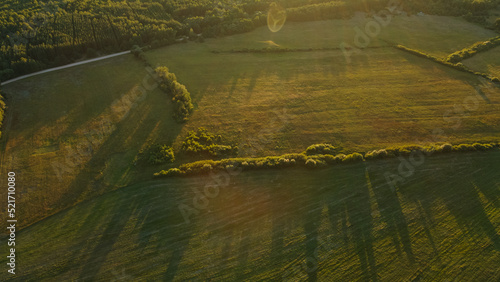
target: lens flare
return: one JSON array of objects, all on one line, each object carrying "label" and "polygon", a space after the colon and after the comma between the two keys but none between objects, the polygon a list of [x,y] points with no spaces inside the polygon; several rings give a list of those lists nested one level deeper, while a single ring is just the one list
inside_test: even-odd
[{"label": "lens flare", "polygon": [[267,18],[267,23],[268,27],[271,32],[278,32],[282,28],[285,23],[286,19],[286,11],[278,4],[274,2],[270,5],[270,7]]}]

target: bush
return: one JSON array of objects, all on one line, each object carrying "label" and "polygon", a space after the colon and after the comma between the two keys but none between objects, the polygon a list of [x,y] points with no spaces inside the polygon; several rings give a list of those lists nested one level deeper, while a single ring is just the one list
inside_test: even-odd
[{"label": "bush", "polygon": [[386,158],[390,156],[394,156],[395,155],[391,152],[390,154],[387,150],[383,149],[379,149],[381,150],[376,150],[369,152],[365,154],[365,159],[375,159]]},{"label": "bush", "polygon": [[362,155],[359,153],[353,153],[348,155],[344,158],[343,158],[342,162],[354,162],[363,161],[364,159],[363,155]]},{"label": "bush", "polygon": [[335,147],[329,144],[317,144],[309,146],[306,150],[306,155],[326,154],[333,154],[335,151]]},{"label": "bush", "polygon": [[440,149],[441,152],[452,152],[453,150],[453,146],[450,144],[445,144],[441,146]]},{"label": "bush", "polygon": [[165,145],[160,145],[156,144],[158,145],[153,145],[149,150],[149,155],[148,162],[152,164],[160,164],[169,162],[173,162],[175,160],[173,148],[169,146]]},{"label": "bush", "polygon": [[236,155],[238,148],[235,146],[223,145],[218,143],[222,141],[222,135],[215,135],[209,132],[205,128],[201,127],[195,132],[190,131],[182,144],[181,150],[187,154],[194,155],[207,155],[211,157],[220,157],[232,155]]},{"label": "bush", "polygon": [[317,163],[316,162],[314,159],[307,159],[307,161],[305,163],[306,166],[311,168],[315,168]]}]

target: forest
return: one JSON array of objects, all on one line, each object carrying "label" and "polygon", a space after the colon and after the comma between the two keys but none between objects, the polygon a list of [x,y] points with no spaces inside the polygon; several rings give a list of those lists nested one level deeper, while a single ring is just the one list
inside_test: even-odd
[{"label": "forest", "polygon": [[[157,47],[173,44],[183,38],[197,39],[215,37],[245,32],[266,24],[268,8],[274,2],[287,12],[287,21],[307,21],[350,17],[356,11],[378,11],[390,5],[401,4],[403,9],[410,13],[424,12],[428,14],[462,16],[468,20],[484,24],[489,10],[499,5],[500,0],[455,0],[451,1],[437,0],[365,0],[348,1],[308,0],[277,1],[265,0],[220,1],[196,0],[61,0],[37,1],[5,0],[0,6],[0,82],[14,77],[48,68],[66,64],[83,59],[130,49],[133,45]],[[500,28],[500,22],[498,22],[490,28]]]}]

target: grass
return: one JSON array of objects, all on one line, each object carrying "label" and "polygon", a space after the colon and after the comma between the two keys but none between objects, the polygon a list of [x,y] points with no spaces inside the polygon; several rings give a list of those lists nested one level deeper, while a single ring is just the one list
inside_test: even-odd
[{"label": "grass", "polygon": [[485,29],[479,25],[473,24],[460,18],[428,15],[422,16],[414,16],[407,17],[399,16],[393,19],[389,25],[382,30],[380,38],[397,44],[401,44],[413,49],[421,50],[431,55],[441,58],[445,58],[450,54],[468,47],[479,41],[484,41],[498,35],[495,31]]},{"label": "grass", "polygon": [[[19,210],[19,216],[24,219],[22,225],[31,223],[93,195],[128,184],[131,179],[137,178],[134,172],[134,161],[138,153],[143,147],[157,139],[166,141],[175,138],[180,127],[171,119],[171,106],[166,96],[158,89],[148,92],[142,102],[138,102],[136,107],[125,106],[121,109],[112,105],[123,97],[132,97],[134,87],[142,84],[142,79],[148,75],[142,64],[130,55],[104,61],[90,64],[31,78],[4,86],[4,90],[9,94],[9,115],[5,123],[6,128],[4,143],[5,148],[2,154],[2,173],[11,170],[16,172],[21,194],[19,201],[24,208]],[[61,176],[59,180],[54,164],[58,166]]]},{"label": "grass", "polygon": [[[126,105],[117,111],[115,102],[125,97],[133,100],[135,87],[140,86],[148,74],[142,63],[131,56],[124,56],[34,77],[6,85],[2,88],[9,96],[8,115],[4,123],[2,146],[2,173],[13,169],[19,176],[22,225],[28,225],[79,202],[114,189],[150,179],[153,173],[169,167],[135,165],[138,153],[152,143],[173,144],[177,150],[188,131],[203,127],[216,134],[222,134],[228,143],[239,145],[239,156],[265,156],[304,151],[311,144],[330,143],[339,148],[340,152],[365,151],[397,145],[412,144],[428,139],[436,142],[465,143],[497,141],[500,135],[499,88],[472,75],[457,71],[388,47],[382,39],[390,39],[431,52],[442,50],[447,54],[490,36],[490,32],[461,20],[444,17],[396,17],[369,46],[374,47],[352,55],[352,63],[347,63],[341,50],[276,53],[212,53],[243,48],[262,48],[275,44],[285,48],[323,48],[338,47],[341,42],[353,43],[355,26],[363,26],[366,20],[358,16],[349,21],[340,20],[305,23],[287,23],[280,33],[271,33],[265,26],[247,34],[208,40],[203,44],[195,43],[180,44],[146,52],[146,56],[153,66],[165,64],[191,93],[196,108],[186,124],[174,123],[168,97],[158,89],[148,91],[147,97],[132,108]],[[62,179],[57,177],[52,164],[63,164]],[[415,31],[413,44],[404,33],[405,28]],[[180,155],[172,166],[177,166],[188,159]],[[89,146],[88,132],[94,135]],[[461,104],[473,110],[462,111]],[[449,32],[448,41],[441,40]]]},{"label": "grass", "polygon": [[463,61],[464,64],[470,68],[476,71],[487,73],[500,78],[500,56],[498,55],[500,51],[500,47],[497,47],[485,52],[481,52],[477,54],[473,57]]},{"label": "grass", "polygon": [[[482,140],[488,142],[498,137],[500,117],[498,113],[498,87],[475,77],[389,48],[368,49],[357,55],[352,55],[352,64],[347,64],[341,50],[308,52],[270,53],[210,53],[218,40],[208,40],[206,45],[191,43],[152,51],[146,54],[150,62],[168,66],[190,90],[196,108],[174,145],[178,147],[184,135],[189,131],[201,127],[208,128],[211,132],[222,133],[240,146],[240,156],[247,156],[256,151],[261,155],[274,155],[300,151],[314,143],[331,143],[343,149],[361,151],[385,147],[394,144],[403,144],[422,139],[432,139],[434,130],[440,128],[447,132],[447,142],[458,143]],[[460,105],[471,99],[477,100],[480,110],[472,112],[456,129],[452,129],[449,120],[445,121],[442,115],[453,110],[454,104]],[[286,121],[278,120],[274,111],[286,112],[288,116]],[[266,30],[258,30],[262,40],[267,39]],[[254,140],[261,134],[263,142]],[[251,33],[250,38],[256,39],[258,35]]]},{"label": "grass", "polygon": [[[400,160],[382,160],[315,171],[300,169],[245,173],[231,177],[228,185],[220,188],[220,194],[209,199],[208,205],[190,218],[191,223],[185,223],[178,207],[181,202],[193,207],[194,190],[202,191],[209,178],[170,179],[139,184],[106,194],[51,217],[19,232],[16,241],[20,242],[16,252],[20,259],[17,279],[22,281],[47,280],[110,280],[114,279],[177,280],[280,280],[284,277],[293,280],[303,280],[316,275],[319,280],[354,280],[375,278],[382,281],[407,280],[433,280],[490,281],[499,279],[500,247],[499,174],[499,153],[475,153],[432,156],[415,165],[415,170],[393,193],[385,178],[385,172],[397,173]],[[310,261],[318,261],[318,269],[308,273],[300,269],[308,256]],[[1,257],[0,263],[5,263],[6,257]]]}]

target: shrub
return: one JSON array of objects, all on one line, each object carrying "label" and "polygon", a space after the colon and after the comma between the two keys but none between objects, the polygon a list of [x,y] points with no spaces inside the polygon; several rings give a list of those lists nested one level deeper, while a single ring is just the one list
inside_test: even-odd
[{"label": "shrub", "polygon": [[476,150],[474,146],[473,145],[465,144],[459,144],[461,145],[457,145],[453,146],[453,151],[474,151]]},{"label": "shrub", "polygon": [[306,155],[326,154],[333,154],[335,150],[335,147],[330,144],[317,144],[309,146],[306,150]]},{"label": "shrub", "polygon": [[[359,153],[353,153],[348,155],[340,154],[335,156],[327,154],[324,155],[320,154],[308,156],[304,154],[287,154],[280,156],[273,156],[258,158],[243,158],[223,159],[218,161],[210,160],[205,160],[181,165],[178,169],[171,169],[167,171],[161,171],[155,174],[155,176],[167,176],[190,175],[203,173],[207,173],[214,170],[233,170],[236,168],[240,168],[244,170],[253,169],[283,168],[296,165],[303,165],[308,168],[320,168],[329,165],[358,162],[364,161],[363,155]],[[462,144],[454,146],[450,144],[422,146],[418,145],[409,145],[378,150],[373,151],[366,154],[367,159],[394,157],[401,154],[411,153],[412,151],[431,152],[439,153],[482,150],[487,150],[500,147],[498,143],[493,143],[485,144],[475,143],[473,144]],[[206,140],[211,136],[201,137]]]},{"label": "shrub", "polygon": [[441,148],[441,152],[452,152],[453,150],[453,146],[450,144],[443,144],[445,145],[441,145],[440,150]]},{"label": "shrub", "polygon": [[317,163],[316,162],[314,159],[307,159],[307,161],[305,163],[306,166],[311,168],[315,168]]},{"label": "shrub", "polygon": [[158,145],[158,144],[152,146],[149,151],[149,155],[148,162],[152,164],[160,164],[169,162],[173,162],[175,160],[173,148],[169,146],[165,145]]},{"label": "shrub", "polygon": [[137,45],[133,45],[131,49],[131,53],[136,57],[140,57],[138,56],[143,53],[143,50]]},{"label": "shrub", "polygon": [[364,159],[377,159],[386,158],[390,156],[394,156],[394,154],[393,152],[389,153],[388,151],[384,149],[379,149],[381,150],[376,150],[366,153],[364,157],[366,158]]},{"label": "shrub", "polygon": [[222,141],[222,135],[215,135],[209,132],[205,128],[201,127],[195,132],[190,131],[182,144],[181,150],[186,153],[192,155],[208,155],[211,157],[221,157],[226,156],[233,155],[237,153],[238,147],[226,145],[216,144]]},{"label": "shrub", "polygon": [[362,155],[359,153],[353,153],[348,155],[344,158],[343,158],[342,162],[355,162],[362,161],[364,160],[363,155]]},{"label": "shrub", "polygon": [[154,174],[154,176],[163,176],[167,177],[172,176],[181,176],[185,174],[186,173],[177,168],[172,168],[168,170],[163,170],[159,172]]}]

